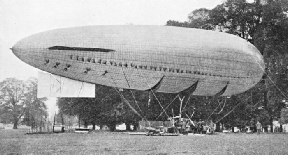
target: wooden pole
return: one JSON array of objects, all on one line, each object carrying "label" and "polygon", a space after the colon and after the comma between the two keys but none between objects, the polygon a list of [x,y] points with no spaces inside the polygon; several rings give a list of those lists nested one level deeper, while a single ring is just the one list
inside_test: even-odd
[{"label": "wooden pole", "polygon": [[180,105],[180,114],[179,115],[181,120],[182,116],[181,118],[182,108],[183,101],[185,97],[184,95],[182,99],[179,95]]}]

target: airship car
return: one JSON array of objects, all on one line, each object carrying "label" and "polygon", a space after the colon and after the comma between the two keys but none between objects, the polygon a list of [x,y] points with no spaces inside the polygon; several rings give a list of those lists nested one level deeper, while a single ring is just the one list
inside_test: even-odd
[{"label": "airship car", "polygon": [[52,74],[83,82],[104,85],[117,88],[143,90],[155,90],[156,92],[171,93],[178,93],[193,88],[193,95],[208,96],[212,96],[218,94],[224,96],[229,96],[243,92],[254,86],[261,78],[263,74],[264,64],[263,58],[259,51],[251,44],[245,40],[237,36],[220,32],[196,29],[164,26],[90,26],[67,28],[52,30],[32,35],[17,42],[12,48],[13,53],[21,60],[30,65]]}]

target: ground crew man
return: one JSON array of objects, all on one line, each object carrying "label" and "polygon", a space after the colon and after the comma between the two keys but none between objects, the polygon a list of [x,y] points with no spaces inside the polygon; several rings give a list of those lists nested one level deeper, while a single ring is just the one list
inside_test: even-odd
[{"label": "ground crew man", "polygon": [[256,126],[257,130],[257,134],[260,134],[262,128],[262,124],[258,121],[257,120]]}]

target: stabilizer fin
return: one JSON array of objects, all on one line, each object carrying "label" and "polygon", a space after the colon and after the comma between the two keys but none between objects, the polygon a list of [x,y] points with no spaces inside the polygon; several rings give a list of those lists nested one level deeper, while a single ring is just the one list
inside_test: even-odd
[{"label": "stabilizer fin", "polygon": [[181,92],[180,93],[180,94],[185,95],[189,95],[193,93],[196,89],[199,82],[199,81],[198,79],[195,83]]},{"label": "stabilizer fin", "polygon": [[[163,75],[159,81],[157,81],[159,82],[155,84],[152,88],[148,89],[149,90],[153,91],[153,92],[157,91],[160,87],[165,76]],[[146,89],[146,91],[147,91],[147,90]]]},{"label": "stabilizer fin", "polygon": [[213,96],[217,97],[223,95],[227,88],[229,83],[229,81],[228,81],[225,87],[220,91],[216,94]]}]

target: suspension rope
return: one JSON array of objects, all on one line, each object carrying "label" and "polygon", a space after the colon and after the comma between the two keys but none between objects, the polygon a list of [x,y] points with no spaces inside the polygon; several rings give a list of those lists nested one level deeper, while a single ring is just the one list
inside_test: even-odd
[{"label": "suspension rope", "polygon": [[[150,89],[153,95],[156,99],[161,108],[164,112],[166,115],[168,119],[169,117],[169,116],[162,105],[159,100],[155,94],[152,89]],[[144,77],[146,79],[145,83],[147,84],[149,88],[152,88],[147,81],[148,81],[146,77],[141,75],[140,74],[138,68],[136,69],[138,74],[140,77]]]},{"label": "suspension rope", "polygon": [[194,92],[190,93],[187,100],[183,109],[184,110],[190,100],[193,93]]},{"label": "suspension rope", "polygon": [[[215,114],[220,114],[223,110],[226,104],[226,100],[227,102],[226,98],[225,98],[223,106],[219,112]],[[217,102],[219,103],[219,101]],[[219,105],[220,105],[221,104],[219,104]]]},{"label": "suspension rope", "polygon": [[79,97],[81,90],[82,92],[83,85],[84,83],[82,81],[81,86],[81,87],[79,91],[78,96]]},{"label": "suspension rope", "polygon": [[[178,93],[177,97],[176,95],[173,100],[165,107],[165,112],[166,110],[174,101],[179,95]],[[157,120],[164,112],[163,110],[157,117],[155,120]]]},{"label": "suspension rope", "polygon": [[222,118],[215,122],[215,125],[217,123],[227,116],[233,111],[237,108],[235,107],[237,107],[243,102],[239,102],[234,108],[222,117]]},{"label": "suspension rope", "polygon": [[131,89],[130,92],[131,93],[136,104],[141,113],[142,115],[143,113],[136,99],[134,94],[133,93]]},{"label": "suspension rope", "polygon": [[[50,84],[50,96],[53,96],[51,95],[52,89],[54,89],[55,84],[53,81],[52,87]],[[53,78],[57,81],[58,81],[59,84],[59,80],[56,78],[55,77],[53,74],[50,74],[50,81],[51,83],[51,76]],[[59,89],[57,90],[56,91],[53,95],[57,95],[55,94],[57,93]],[[52,80],[55,81],[53,79]],[[60,85],[61,87],[61,84]]]},{"label": "suspension rope", "polygon": [[[230,111],[222,117],[222,118],[215,122],[215,125],[217,123],[227,116],[237,108],[235,107],[237,107],[242,103],[243,103],[241,100],[240,101],[237,105],[233,107],[231,111]],[[251,96],[250,96],[245,99],[245,100],[249,99]]]},{"label": "suspension rope", "polygon": [[193,109],[193,112],[190,117],[191,119],[194,115],[195,111]]},{"label": "suspension rope", "polygon": [[[186,111],[186,108],[185,108],[188,103],[187,102],[191,99],[189,97],[188,100],[185,102],[187,103],[183,109],[181,112],[182,113]],[[210,100],[207,105],[211,103],[211,100]],[[190,96],[192,96],[193,93],[192,92]],[[205,105],[206,105],[206,104],[205,103]],[[194,108],[195,108],[195,107],[194,106]]]},{"label": "suspension rope", "polygon": [[255,107],[260,103],[262,102],[260,101],[258,102],[257,103],[252,106]]},{"label": "suspension rope", "polygon": [[[190,101],[190,96],[192,95],[189,95],[187,101],[185,102],[185,106],[183,108],[183,112],[188,104],[189,99]],[[192,94],[192,93],[191,92],[191,94]],[[181,112],[182,114],[182,111]]]},{"label": "suspension rope", "polygon": [[131,105],[127,99],[118,91],[120,90],[116,90],[118,89],[114,87],[114,88],[116,91],[120,96],[121,97],[122,97],[125,102],[130,108],[132,111],[143,119],[146,119],[140,115]]},{"label": "suspension rope", "polygon": [[[153,91],[154,90],[150,89],[153,95],[156,99],[162,110],[161,114],[162,113],[164,112],[166,115],[168,119],[169,117],[169,116],[166,111],[163,107],[156,95]],[[146,77],[141,75],[140,74],[138,69],[136,66],[136,70],[138,75],[139,76],[146,79],[145,83],[147,84],[149,88],[152,88],[147,81],[148,81]],[[151,123],[148,121],[150,127],[151,126],[155,123],[156,123],[156,121],[160,115],[155,119],[155,122]],[[150,103],[151,99],[152,98],[149,98],[148,102],[148,105]],[[150,94],[149,92],[149,96],[150,97]]]},{"label": "suspension rope", "polygon": [[[283,90],[280,90],[280,89],[276,84],[267,73],[265,73],[269,79],[272,83],[282,95],[283,97],[284,95],[285,99],[288,99],[286,95],[281,91]],[[270,70],[269,72],[271,73]]]},{"label": "suspension rope", "polygon": [[151,101],[151,99],[150,92],[148,92],[148,103],[147,104],[149,108]]},{"label": "suspension rope", "polygon": [[144,120],[147,120],[143,117],[141,117],[143,116],[139,114],[133,107],[132,105],[131,107],[131,105],[127,99],[117,90],[116,86],[117,88],[117,86],[115,81],[109,73],[111,79],[115,85],[116,87],[113,87],[123,100],[129,107],[133,112],[139,116]]},{"label": "suspension rope", "polygon": [[[267,73],[266,73],[265,68],[263,68],[260,64],[256,59],[257,58],[254,58],[257,63],[264,73],[265,74],[267,75],[268,78],[277,89],[282,95],[283,96],[284,96],[286,100],[287,98],[287,97],[281,90],[280,88],[279,90],[279,88]],[[269,70],[267,71],[271,73]]]},{"label": "suspension rope", "polygon": [[[113,82],[116,87],[115,86],[114,88],[119,95],[123,100],[129,107],[132,111],[143,119],[146,119],[140,115],[131,105],[127,99],[116,89],[117,85],[115,81],[110,74],[108,74],[110,78]],[[129,87],[130,89],[130,86],[125,74],[123,70],[123,67],[122,69],[123,73]]]},{"label": "suspension rope", "polygon": [[156,99],[158,102],[160,106],[166,115],[168,119],[169,117],[169,116],[166,111],[162,105],[153,91],[152,89],[151,91],[153,95]]},{"label": "suspension rope", "polygon": [[131,88],[128,80],[124,71],[123,67],[121,67],[122,71],[126,81],[129,88]]},{"label": "suspension rope", "polygon": [[122,69],[123,74],[127,83],[129,88],[130,88],[130,93],[131,93],[134,100],[134,101],[141,112],[143,115],[143,113],[139,105],[138,104],[138,103],[133,93],[132,93],[130,85],[126,75],[124,71],[123,67],[121,67]]},{"label": "suspension rope", "polygon": [[[193,121],[192,121],[190,117],[186,114],[186,115],[190,121],[193,125],[194,127],[195,125]],[[194,113],[193,114],[194,116]]]},{"label": "suspension rope", "polygon": [[206,121],[209,120],[209,119],[219,107],[220,107],[221,103],[220,104],[218,100],[217,99],[218,103],[219,103],[218,105],[212,112],[208,117],[206,120]]}]

